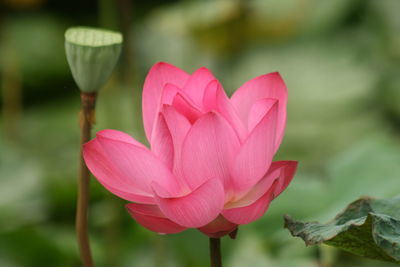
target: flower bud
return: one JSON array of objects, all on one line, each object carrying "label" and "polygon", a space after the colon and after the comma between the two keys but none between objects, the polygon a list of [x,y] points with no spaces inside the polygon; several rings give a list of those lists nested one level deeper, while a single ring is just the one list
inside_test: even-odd
[{"label": "flower bud", "polygon": [[108,80],[116,64],[120,54],[123,39],[121,33],[106,30],[86,27],[74,27],[68,29],[65,34],[65,47],[67,60],[71,70],[74,79],[82,92],[97,92]]}]

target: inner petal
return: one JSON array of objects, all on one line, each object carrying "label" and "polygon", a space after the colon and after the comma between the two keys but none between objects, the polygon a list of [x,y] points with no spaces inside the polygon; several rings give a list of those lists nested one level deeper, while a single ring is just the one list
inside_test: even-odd
[{"label": "inner petal", "polygon": [[172,104],[173,107],[187,118],[190,122],[192,124],[203,114],[201,110],[192,103],[191,103],[189,99],[184,97],[184,95],[178,92],[174,98]]}]

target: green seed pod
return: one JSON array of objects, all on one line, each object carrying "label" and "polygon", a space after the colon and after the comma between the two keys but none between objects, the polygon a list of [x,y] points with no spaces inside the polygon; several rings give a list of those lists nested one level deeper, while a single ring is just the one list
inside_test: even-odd
[{"label": "green seed pod", "polygon": [[65,34],[65,44],[66,56],[73,76],[81,91],[84,92],[98,92],[108,80],[116,64],[120,54],[123,39],[121,33],[106,30],[86,27],[74,27],[68,29]]}]

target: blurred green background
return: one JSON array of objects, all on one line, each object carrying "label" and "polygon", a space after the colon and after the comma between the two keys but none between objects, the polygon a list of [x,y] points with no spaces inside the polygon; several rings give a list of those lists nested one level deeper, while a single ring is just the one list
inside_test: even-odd
[{"label": "blurred green background", "polygon": [[[159,0],[155,1],[103,0],[80,1],[76,0],[2,0],[0,6],[0,85],[2,89],[0,129],[0,267],[28,266],[80,266],[74,231],[74,226],[79,137],[78,131],[79,93],[69,71],[64,52],[64,33],[67,27],[79,25],[98,26],[123,31],[125,39],[123,53],[112,78],[99,96],[95,131],[110,128],[126,131],[145,143],[141,118],[140,95],[146,73],[156,61],[167,61],[190,72],[204,65],[213,71],[229,94],[250,78],[273,71],[280,71],[289,89],[289,113],[286,135],[277,158],[300,161],[298,173],[290,187],[273,203],[263,218],[253,224],[242,226],[236,240],[223,239],[223,260],[227,267],[261,266],[282,267],[336,267],[359,266],[372,267],[395,266],[388,263],[367,260],[324,246],[306,248],[300,239],[292,238],[287,230],[283,229],[283,214],[288,213],[298,219],[328,221],[349,202],[363,195],[390,197],[400,194],[400,11],[400,0],[338,0],[330,1],[308,0]],[[176,235],[160,236],[138,226],[124,210],[124,201],[112,196],[93,179],[90,214],[91,243],[97,266],[208,266],[208,239],[195,230],[190,230]]]}]

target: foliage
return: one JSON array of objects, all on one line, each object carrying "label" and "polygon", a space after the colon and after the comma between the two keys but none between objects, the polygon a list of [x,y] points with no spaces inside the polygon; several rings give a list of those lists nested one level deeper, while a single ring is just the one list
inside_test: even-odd
[{"label": "foliage", "polygon": [[377,200],[369,198],[362,198],[350,204],[342,213],[341,213],[334,218],[334,220],[327,224],[322,224],[313,222],[309,223],[305,223],[294,220],[289,216],[285,216],[285,227],[288,228],[292,235],[303,239],[307,245],[314,245],[324,243],[344,250],[360,256],[380,260],[396,262],[400,263],[400,198],[384,200]]}]

